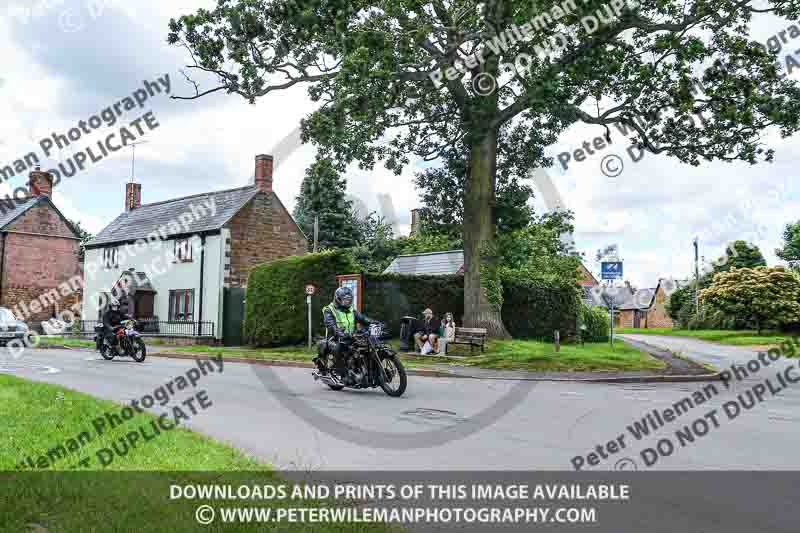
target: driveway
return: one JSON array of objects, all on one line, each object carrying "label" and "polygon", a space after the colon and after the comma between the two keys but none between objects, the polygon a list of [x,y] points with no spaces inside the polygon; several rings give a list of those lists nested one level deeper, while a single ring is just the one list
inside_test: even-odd
[{"label": "driveway", "polygon": [[[737,383],[731,392],[717,383],[720,394],[638,441],[626,429],[655,411],[666,409],[710,385],[706,383],[617,384],[528,382],[498,380],[410,377],[407,393],[400,399],[389,398],[378,390],[335,392],[312,380],[309,369],[253,366],[239,363],[225,363],[223,372],[204,376],[196,387],[205,389],[214,406],[193,417],[191,427],[283,468],[345,470],[507,470],[572,469],[577,456],[583,457],[583,470],[638,469],[797,469],[797,451],[800,447],[800,397],[794,388],[763,402],[734,420],[722,420],[719,428],[648,467],[642,464],[640,452],[665,436],[673,438],[675,431],[735,397],[750,384]],[[103,398],[125,403],[149,393],[196,365],[195,361],[150,357],[143,365],[124,360],[104,361],[88,350],[29,350],[18,360],[0,352],[0,371],[38,381],[59,384]],[[672,349],[686,348],[690,355],[722,366],[754,355],[741,348],[709,346],[698,341],[649,337],[645,340]],[[624,434],[628,446],[589,466],[588,454]],[[185,390],[185,397],[196,391]]]}]

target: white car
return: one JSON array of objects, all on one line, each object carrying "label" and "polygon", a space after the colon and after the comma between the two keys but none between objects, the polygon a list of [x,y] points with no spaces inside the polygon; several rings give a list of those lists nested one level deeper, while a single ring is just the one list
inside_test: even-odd
[{"label": "white car", "polygon": [[16,339],[24,339],[28,334],[28,328],[25,322],[17,319],[9,309],[0,306],[0,346],[4,346],[10,341]]}]

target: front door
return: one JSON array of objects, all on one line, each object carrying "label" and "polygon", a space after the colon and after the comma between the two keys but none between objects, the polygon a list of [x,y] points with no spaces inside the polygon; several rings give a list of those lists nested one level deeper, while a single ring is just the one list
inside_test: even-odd
[{"label": "front door", "polygon": [[640,328],[640,311],[638,310],[634,310],[634,322],[633,327],[636,328]]}]

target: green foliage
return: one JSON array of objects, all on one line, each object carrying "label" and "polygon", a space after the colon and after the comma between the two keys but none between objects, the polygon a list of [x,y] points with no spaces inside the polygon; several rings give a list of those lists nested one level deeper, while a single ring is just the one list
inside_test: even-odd
[{"label": "green foliage", "polygon": [[740,320],[752,321],[759,332],[770,323],[784,324],[800,322],[800,279],[782,267],[762,267],[751,268],[738,268],[716,274],[710,287],[701,291],[700,296],[703,303],[710,306],[712,311],[719,311],[730,317],[734,317]]},{"label": "green foliage", "polygon": [[72,220],[68,219],[68,221],[73,227],[80,238],[79,253],[78,257],[80,262],[84,262],[85,252],[85,246],[87,242],[91,240],[94,236],[89,232],[82,227],[80,221]]},{"label": "green foliage", "polygon": [[554,336],[554,331],[559,329],[562,340],[568,340],[575,337],[580,308],[579,289],[577,283],[571,280],[532,278],[518,279],[508,278],[503,280],[503,306],[501,312],[502,319],[508,330],[514,337],[537,338],[551,340]]},{"label": "green foliage", "polygon": [[440,320],[446,312],[451,312],[459,325],[464,312],[463,291],[464,282],[462,275],[405,275],[390,273],[385,274],[367,273],[364,277],[364,311],[370,318],[385,322],[394,336],[400,333],[400,319],[405,316],[420,318],[423,310],[428,306],[432,309],[436,318]]},{"label": "green foliage", "polygon": [[[444,158],[444,165],[440,168],[430,168],[416,174],[415,179],[416,188],[423,206],[420,210],[420,214],[423,230],[428,233],[445,234],[460,240],[463,231],[464,191],[469,165],[467,157],[469,147],[463,147],[459,150],[450,150]],[[527,173],[517,174],[503,164],[507,159],[501,151],[510,147],[503,146],[498,156],[497,186],[494,213],[497,222],[496,231],[501,234],[527,227],[534,215],[533,209],[529,204],[529,200],[533,198],[533,190],[530,185],[521,182],[527,178]]]},{"label": "green foliage", "polygon": [[[696,166],[708,160],[772,161],[775,151],[765,146],[764,129],[773,128],[786,138],[800,130],[800,91],[795,80],[776,69],[777,56],[750,39],[751,27],[772,14],[792,19],[800,17],[798,2],[767,0],[763,3],[697,0],[641,0],[625,8],[590,36],[581,21],[602,6],[596,0],[521,39],[508,39],[508,29],[552,11],[562,0],[487,3],[482,10],[461,2],[383,0],[362,2],[287,0],[220,0],[214,7],[169,20],[168,44],[186,47],[194,63],[190,67],[216,83],[212,88],[194,85],[196,97],[223,91],[253,103],[271,92],[306,87],[315,110],[302,121],[302,141],[316,144],[322,157],[331,157],[340,171],[354,161],[367,170],[379,163],[399,175],[414,159],[451,159],[446,151],[468,146],[463,238],[490,240],[495,236],[497,187],[506,172],[516,177],[554,162],[544,151],[575,123],[627,128],[632,143]],[[527,67],[512,77],[499,70],[522,56],[528,58]],[[488,95],[480,90],[486,77],[503,78],[502,87]],[[577,38],[562,50],[549,45],[556,33]],[[489,47],[502,38],[504,45],[494,54]],[[470,296],[476,296],[482,287],[469,285]],[[702,79],[703,95],[691,90]],[[472,267],[480,267],[478,257],[471,257]]]},{"label": "green foliage", "polygon": [[318,244],[320,249],[333,249],[354,247],[357,243],[361,227],[353,215],[352,203],[345,196],[346,184],[328,159],[319,159],[309,167],[302,182],[293,215],[296,221],[308,238],[310,247],[313,246],[314,224],[315,217],[319,218],[319,233]]},{"label": "green foliage", "polygon": [[787,224],[783,233],[783,246],[775,251],[777,257],[784,261],[787,261],[793,269],[800,269],[800,220],[799,222]]},{"label": "green foliage", "polygon": [[[386,322],[393,334],[399,334],[401,317],[406,316],[420,317],[423,309],[430,306],[439,320],[447,312],[452,312],[458,326],[463,324],[464,304],[463,294],[464,277],[460,275],[439,276],[432,275],[364,274],[364,312],[371,318]],[[568,339],[574,336],[579,305],[576,288],[568,283],[560,283],[548,280],[512,281],[503,284],[503,320],[512,335],[519,337],[552,339],[554,330],[560,330],[562,339]]]},{"label": "green foliage", "polygon": [[305,284],[310,283],[317,285],[317,292],[312,298],[312,315],[313,323],[317,329],[314,333],[319,335],[322,318],[321,309],[331,301],[336,287],[336,275],[356,272],[357,267],[348,253],[341,251],[327,251],[288,257],[260,265],[252,270],[248,280],[244,325],[244,336],[247,342],[259,346],[298,343],[307,338],[307,311],[304,290]]},{"label": "green foliage", "polygon": [[[767,264],[758,246],[745,242],[747,241],[738,240],[728,244],[725,251],[725,255],[715,262],[713,268],[712,275],[721,272],[727,272],[734,268],[753,268],[767,265]],[[700,288],[707,288],[708,282],[705,287]]]},{"label": "green foliage", "polygon": [[360,271],[369,272],[382,272],[401,251],[401,245],[399,241],[393,238],[393,231],[391,225],[386,223],[383,218],[374,213],[370,213],[367,217],[356,220],[358,231],[359,240],[358,244],[349,250]]},{"label": "green foliage", "polygon": [[580,325],[586,326],[586,330],[582,330],[583,340],[586,342],[601,342],[609,340],[609,314],[604,308],[596,307],[591,307],[581,303],[580,314]]}]

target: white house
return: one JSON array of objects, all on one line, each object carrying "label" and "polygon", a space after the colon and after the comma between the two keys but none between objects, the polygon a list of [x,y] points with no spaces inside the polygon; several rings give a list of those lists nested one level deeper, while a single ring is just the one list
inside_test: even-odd
[{"label": "white house", "polygon": [[[307,239],[272,189],[272,156],[260,155],[256,157],[255,184],[241,187],[141,205],[141,184],[129,182],[126,186],[125,211],[86,245],[84,295],[82,317],[84,321],[101,320],[106,304],[113,298],[118,299],[132,316],[143,323],[145,333],[173,336],[222,339],[227,333],[234,337],[240,332],[244,294],[250,270],[258,264],[280,257],[306,253]],[[225,317],[225,308],[235,311],[236,316]],[[224,305],[230,297],[234,298],[234,307]]]}]

